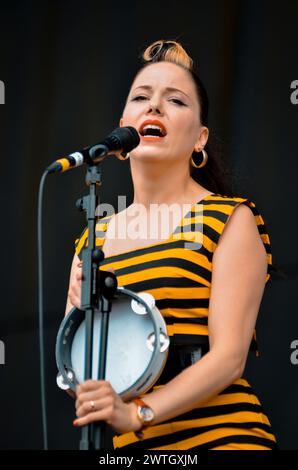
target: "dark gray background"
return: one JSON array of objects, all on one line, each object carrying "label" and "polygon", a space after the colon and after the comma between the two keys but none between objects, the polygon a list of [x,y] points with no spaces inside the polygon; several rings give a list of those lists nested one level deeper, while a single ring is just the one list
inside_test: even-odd
[{"label": "dark gray background", "polygon": [[[220,142],[229,165],[239,174],[240,193],[253,199],[264,218],[271,237],[274,263],[282,267],[288,275],[287,280],[271,281],[265,291],[258,322],[258,337],[262,356],[258,359],[249,358],[247,375],[262,400],[282,449],[298,449],[298,426],[296,399],[298,392],[298,366],[292,365],[290,359],[290,343],[298,337],[296,297],[297,287],[297,210],[296,206],[297,174],[296,152],[298,108],[290,102],[290,83],[298,78],[297,49],[297,31],[298,3],[294,1],[275,2],[255,0],[138,2],[66,1],[13,1],[0,3],[0,79],[5,83],[6,103],[0,107],[2,218],[1,242],[2,304],[0,320],[0,339],[6,343],[6,364],[0,368],[1,417],[0,422],[0,449],[42,448],[39,373],[37,292],[36,217],[38,184],[44,167],[58,157],[98,141],[117,126],[124,101],[137,64],[137,57],[145,46],[160,38],[180,40],[197,64],[210,98],[210,132]],[[55,387],[56,371],[54,353],[55,338],[64,310],[74,240],[85,224],[84,216],[76,211],[74,204],[79,196],[86,193],[84,168],[80,168],[61,175],[52,176],[46,181],[44,213],[45,293],[47,372],[50,449],[77,449],[80,433],[72,427],[74,412],[72,400]],[[105,160],[103,167],[104,183],[101,192],[101,200],[115,205],[117,194],[132,197],[129,165],[111,158]]]}]

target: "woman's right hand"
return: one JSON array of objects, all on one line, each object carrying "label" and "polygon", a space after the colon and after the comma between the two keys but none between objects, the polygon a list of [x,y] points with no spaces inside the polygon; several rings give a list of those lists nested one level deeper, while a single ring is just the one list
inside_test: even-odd
[{"label": "woman's right hand", "polygon": [[[73,259],[71,268],[69,285],[68,294],[65,312],[66,316],[72,308],[75,307],[79,309],[81,308],[81,291],[83,275],[82,274],[82,263],[75,252]],[[107,271],[115,273],[113,268],[111,267],[105,270]]]},{"label": "woman's right hand", "polygon": [[80,309],[81,305],[81,295],[82,273],[82,264],[79,258],[75,252],[72,263],[70,277],[68,293],[65,315],[74,307]]}]

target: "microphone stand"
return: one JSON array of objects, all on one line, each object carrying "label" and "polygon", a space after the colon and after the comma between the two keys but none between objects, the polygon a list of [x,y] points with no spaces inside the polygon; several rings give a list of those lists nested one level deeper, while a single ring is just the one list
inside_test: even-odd
[{"label": "microphone stand", "polygon": [[[114,273],[99,270],[100,264],[104,258],[104,252],[100,249],[96,248],[95,242],[96,238],[95,234],[96,218],[95,214],[98,203],[97,187],[101,186],[101,169],[99,165],[89,164],[86,176],[86,183],[89,188],[89,195],[83,197],[78,200],[76,204],[78,209],[86,212],[86,216],[88,225],[88,246],[83,248],[82,253],[82,275],[81,310],[85,310],[85,323],[86,327],[85,336],[85,349],[84,380],[92,379],[94,312],[99,309],[100,303],[101,317],[101,327],[100,342],[99,361],[97,375],[97,380],[105,380],[105,375],[108,332],[109,315],[112,305],[112,299],[117,289],[117,279]],[[81,437],[80,446],[80,450],[96,450],[105,448],[105,439],[106,425],[105,421],[100,421],[83,427]]]}]

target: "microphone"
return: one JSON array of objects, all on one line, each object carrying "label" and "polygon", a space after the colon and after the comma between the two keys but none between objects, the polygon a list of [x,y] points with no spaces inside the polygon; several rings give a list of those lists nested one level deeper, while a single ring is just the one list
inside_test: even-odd
[{"label": "microphone", "polygon": [[97,144],[83,148],[82,150],[75,152],[57,160],[48,166],[46,169],[49,173],[59,172],[63,172],[75,167],[80,166],[85,163],[93,165],[98,163],[106,157],[107,155],[120,153],[123,156],[139,145],[140,139],[138,132],[135,128],[129,126],[125,127],[118,127],[101,142]]}]

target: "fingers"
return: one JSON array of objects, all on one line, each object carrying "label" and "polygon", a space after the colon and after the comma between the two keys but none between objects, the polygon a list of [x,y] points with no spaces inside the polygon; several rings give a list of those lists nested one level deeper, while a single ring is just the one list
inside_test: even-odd
[{"label": "fingers", "polygon": [[[72,306],[73,306],[79,309],[81,308],[81,293],[83,276],[82,269],[82,261],[79,261],[79,258],[75,258],[73,264],[68,293],[68,298]],[[105,270],[115,274],[114,268],[110,267]]]},{"label": "fingers", "polygon": [[[82,262],[80,262],[77,264],[77,268],[75,274],[75,279],[78,281],[82,281],[83,277],[82,270]],[[79,282],[80,287],[81,286],[81,282]]]},{"label": "fingers", "polygon": [[99,387],[103,387],[104,385],[109,386],[110,386],[110,383],[108,381],[102,380],[88,380],[84,382],[76,386],[76,392],[78,396],[81,393],[99,389]]},{"label": "fingers", "polygon": [[77,419],[73,421],[73,425],[76,426],[84,426],[96,421],[101,421],[103,420],[108,422],[111,418],[113,414],[114,410],[113,407],[108,407],[99,411],[86,414],[86,415]]},{"label": "fingers", "polygon": [[78,262],[80,263],[77,263],[74,269],[74,273],[72,277],[71,276],[71,280],[68,293],[68,297],[70,301],[75,307],[80,309],[81,305],[81,287],[83,275],[82,274],[82,262]]},{"label": "fingers", "polygon": [[93,414],[99,412],[100,412],[105,409],[113,406],[113,398],[110,396],[106,396],[98,400],[88,400],[83,402],[76,410],[76,416],[79,418],[86,416],[88,414]]},{"label": "fingers", "polygon": [[76,387],[77,398],[76,403],[76,414],[78,419],[73,422],[74,426],[82,426],[98,420],[106,420],[110,418],[114,410],[115,400],[113,390],[109,382],[103,380],[101,381],[88,380]]},{"label": "fingers", "polygon": [[111,388],[107,386],[104,386],[105,381],[87,381],[91,383],[89,384],[84,388],[89,391],[83,391],[83,388],[81,386],[77,386],[76,391],[77,397],[76,402],[76,406],[77,410],[84,402],[86,402],[90,403],[90,401],[100,399],[105,396],[111,392]]},{"label": "fingers", "polygon": [[84,402],[90,403],[90,401],[100,399],[105,396],[111,395],[113,394],[113,390],[109,382],[103,380],[101,381],[89,380],[84,382],[76,387],[76,394],[77,398],[76,402],[76,406],[77,410]]},{"label": "fingers", "polygon": [[106,389],[99,389],[84,393],[80,393],[77,397],[76,403],[76,407],[80,406],[83,402],[89,402],[93,400],[97,400],[103,397],[106,393]]},{"label": "fingers", "polygon": [[73,306],[79,309],[81,308],[81,298],[80,291],[78,291],[72,286],[70,286],[68,293],[68,298]]}]

